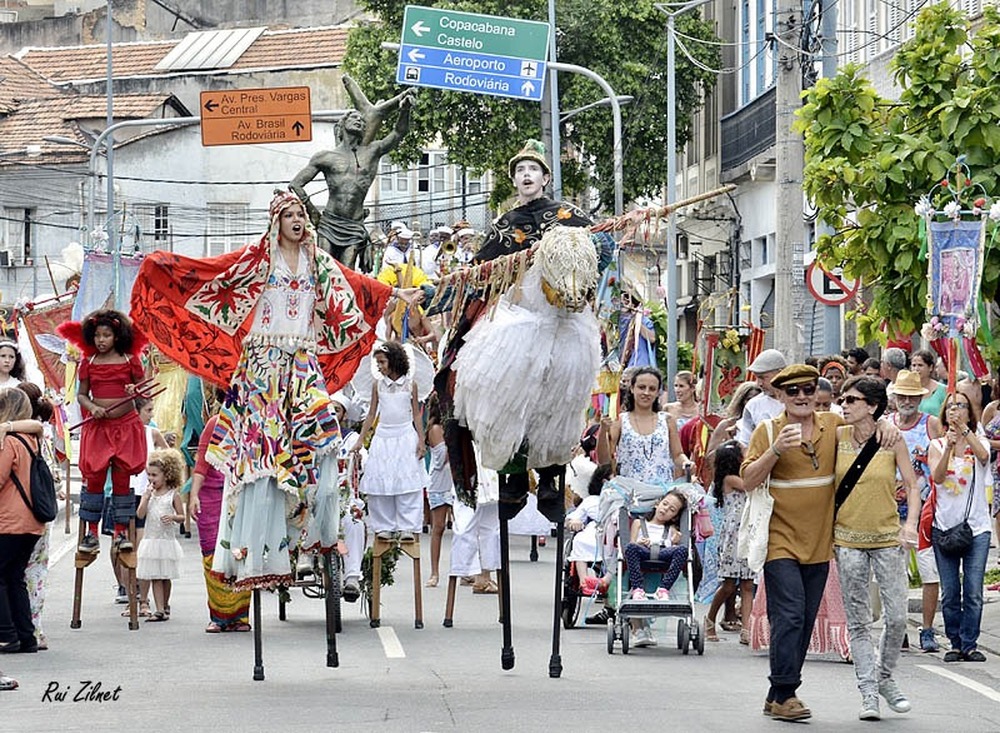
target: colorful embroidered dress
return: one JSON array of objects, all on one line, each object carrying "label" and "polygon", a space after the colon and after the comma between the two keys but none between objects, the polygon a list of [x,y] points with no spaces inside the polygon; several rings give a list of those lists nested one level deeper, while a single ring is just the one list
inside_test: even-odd
[{"label": "colorful embroidered dress", "polygon": [[226,576],[237,589],[270,588],[291,582],[290,547],[308,521],[322,535],[324,547],[336,542],[339,521],[336,464],[339,433],[328,394],[351,378],[361,358],[369,352],[375,337],[374,326],[383,311],[392,289],[343,267],[315,245],[315,232],[308,225],[295,272],[282,259],[277,244],[281,211],[300,201],[287,193],[271,202],[271,226],[260,242],[232,255],[198,261],[162,252],[153,253],[141,267],[133,292],[132,309],[137,324],[163,352],[200,376],[229,385],[206,458],[227,477],[213,570]]}]

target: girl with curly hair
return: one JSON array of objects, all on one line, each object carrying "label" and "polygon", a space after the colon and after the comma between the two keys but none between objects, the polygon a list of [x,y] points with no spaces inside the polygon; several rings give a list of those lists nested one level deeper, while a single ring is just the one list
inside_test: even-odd
[{"label": "girl with curly hair", "polygon": [[152,595],[158,610],[146,620],[156,622],[170,620],[170,608],[171,580],[178,577],[182,551],[174,531],[174,525],[184,521],[183,503],[177,492],[184,480],[184,458],[175,449],[155,450],[150,457],[146,469],[149,485],[141,500],[137,512],[138,517],[146,520],[145,536],[138,549],[137,579],[151,582]]}]

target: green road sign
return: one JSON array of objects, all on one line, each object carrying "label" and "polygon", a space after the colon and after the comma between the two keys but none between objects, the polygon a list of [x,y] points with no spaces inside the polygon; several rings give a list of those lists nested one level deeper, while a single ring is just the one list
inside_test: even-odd
[{"label": "green road sign", "polygon": [[406,6],[401,43],[410,45],[509,57],[528,60],[545,61],[547,57],[549,34],[549,23],[438,9],[412,5]]}]

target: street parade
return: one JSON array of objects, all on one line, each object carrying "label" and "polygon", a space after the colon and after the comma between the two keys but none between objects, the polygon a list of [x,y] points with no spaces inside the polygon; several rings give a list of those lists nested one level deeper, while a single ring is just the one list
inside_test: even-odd
[{"label": "street parade", "polygon": [[[0,531],[0,707],[9,730],[176,729],[595,730],[668,725],[677,730],[768,729],[787,721],[838,730],[877,720],[912,731],[1000,731],[1000,88],[1000,11],[988,3],[875,3],[879,33],[865,42],[852,9],[822,0],[726,9],[712,0],[587,9],[568,3],[346,3],[349,22],[302,1],[298,21],[267,2],[268,20],[232,3],[101,1],[65,13],[90,27],[71,44],[52,42],[61,5],[13,1],[0,71]],[[770,136],[754,138],[764,109]]]}]

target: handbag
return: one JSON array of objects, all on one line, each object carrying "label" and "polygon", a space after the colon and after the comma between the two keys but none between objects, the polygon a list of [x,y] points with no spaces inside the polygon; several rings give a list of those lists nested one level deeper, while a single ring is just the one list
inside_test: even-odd
[{"label": "handbag", "polygon": [[970,514],[975,488],[975,477],[976,465],[973,461],[973,480],[969,486],[969,496],[964,517],[962,522],[946,530],[939,530],[935,529],[932,533],[933,540],[943,554],[953,557],[959,557],[964,555],[973,544],[973,532],[967,520]]},{"label": "handbag", "polygon": [[[769,491],[770,475],[759,486],[748,492],[741,517],[737,543],[737,557],[746,560],[751,571],[758,574],[766,561],[769,536],[769,523],[773,510],[774,500]],[[765,421],[769,444],[773,442],[773,426],[771,420]]]},{"label": "handbag", "polygon": [[708,508],[702,507],[695,514],[695,525],[696,533],[699,539],[707,539],[713,536],[715,533]]}]

